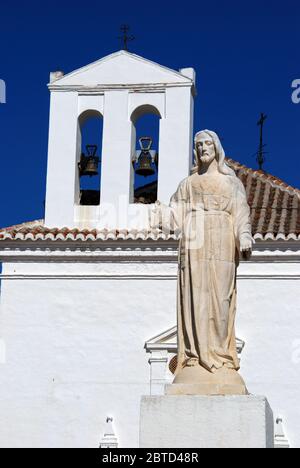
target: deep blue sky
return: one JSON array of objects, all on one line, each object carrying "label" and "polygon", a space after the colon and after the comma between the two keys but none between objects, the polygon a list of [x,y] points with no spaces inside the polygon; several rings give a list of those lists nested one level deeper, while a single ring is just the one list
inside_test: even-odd
[{"label": "deep blue sky", "polygon": [[291,82],[300,76],[300,2],[295,0],[286,0],[277,4],[270,0],[263,2],[256,0],[249,2],[217,1],[161,2],[105,2],[90,0],[83,2],[49,0],[34,2],[30,1],[0,2],[0,78],[7,82],[7,104],[0,106],[1,203],[0,212],[0,227],[43,217],[45,192],[49,104],[49,94],[46,86],[51,70],[61,69],[67,73],[120,49],[119,26],[123,23],[129,23],[136,38],[130,49],[135,53],[174,69],[191,66],[196,69],[198,94],[195,112],[195,129],[210,128],[220,132],[227,155],[251,167],[256,167],[254,155],[258,145],[258,129],[256,125],[260,112],[268,113],[265,136],[269,155],[264,169],[299,188],[300,132],[300,106],[291,102]]}]

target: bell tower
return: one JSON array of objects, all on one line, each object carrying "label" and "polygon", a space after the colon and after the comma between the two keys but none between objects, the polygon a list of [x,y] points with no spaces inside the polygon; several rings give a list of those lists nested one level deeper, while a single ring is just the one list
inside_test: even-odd
[{"label": "bell tower", "polygon": [[[182,179],[189,175],[192,165],[193,116],[194,96],[196,95],[194,70],[190,68],[174,71],[126,51],[120,51],[66,75],[61,72],[51,73],[49,88],[51,95],[45,224],[47,227],[91,229],[128,229],[147,228],[149,205],[134,203],[134,179],[138,164],[141,175],[146,174],[145,166],[150,174],[149,164],[157,170],[157,199],[166,204]],[[147,113],[159,116],[159,140],[157,148],[142,148],[137,154],[135,124],[138,118]],[[98,116],[103,124],[101,148],[96,147],[93,141],[89,142],[86,152],[82,153],[82,125],[86,118]],[[80,185],[81,177],[95,177],[101,171],[101,176],[97,186],[92,192],[93,197],[87,197]],[[150,157],[147,162],[146,153]],[[145,144],[146,138],[140,144]]]}]

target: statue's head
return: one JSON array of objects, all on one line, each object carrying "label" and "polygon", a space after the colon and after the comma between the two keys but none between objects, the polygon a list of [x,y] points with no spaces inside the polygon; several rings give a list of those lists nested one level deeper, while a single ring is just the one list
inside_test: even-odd
[{"label": "statue's head", "polygon": [[195,155],[198,165],[203,164],[210,164],[216,157],[216,150],[212,136],[207,133],[203,131],[196,134],[195,141]]},{"label": "statue's head", "polygon": [[195,137],[195,149],[194,153],[195,155],[196,163],[199,167],[203,164],[209,164],[215,159],[217,160],[220,173],[227,175],[235,175],[234,171],[228,167],[225,161],[225,153],[219,138],[215,132],[208,130],[204,130],[197,133]]}]

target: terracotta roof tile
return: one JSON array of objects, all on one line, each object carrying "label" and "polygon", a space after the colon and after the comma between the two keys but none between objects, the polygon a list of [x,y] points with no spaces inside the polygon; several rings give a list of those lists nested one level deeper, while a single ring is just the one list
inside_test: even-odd
[{"label": "terracotta roof tile", "polygon": [[284,182],[278,178],[261,171],[255,171],[228,158],[227,162],[235,171],[237,175],[246,187],[248,202],[251,208],[251,215],[253,235],[257,237],[271,236],[276,237],[280,236],[300,238],[300,190],[294,188]]}]

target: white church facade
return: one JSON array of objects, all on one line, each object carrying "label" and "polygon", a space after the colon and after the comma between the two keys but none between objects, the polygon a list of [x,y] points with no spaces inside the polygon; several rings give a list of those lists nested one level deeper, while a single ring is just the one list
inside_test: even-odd
[{"label": "white church facade", "polygon": [[[52,73],[49,87],[51,94],[48,163],[45,218],[0,230],[1,291],[0,330],[0,447],[82,447],[117,446],[122,448],[139,446],[140,402],[142,395],[163,395],[165,385],[172,381],[177,355],[176,324],[176,291],[179,233],[154,230],[149,226],[149,214],[156,199],[168,204],[179,183],[193,171],[194,100],[196,96],[195,71],[191,68],[174,71],[127,52],[121,51],[67,75],[60,72]],[[300,413],[298,393],[300,386],[300,191],[261,171],[254,171],[228,158],[227,162],[244,184],[251,209],[253,236],[256,242],[251,260],[240,264],[238,274],[237,348],[241,363],[241,371],[250,393],[267,396],[276,420],[275,447],[300,447]],[[135,189],[136,122],[143,114],[155,114],[159,119],[159,142],[156,154],[144,151],[149,157],[145,164],[157,168],[157,180],[142,189]],[[82,155],[82,130],[85,120],[96,115],[104,120],[100,160]],[[93,173],[87,170],[88,163],[101,165],[101,180],[97,191],[81,190],[81,175]]]}]

